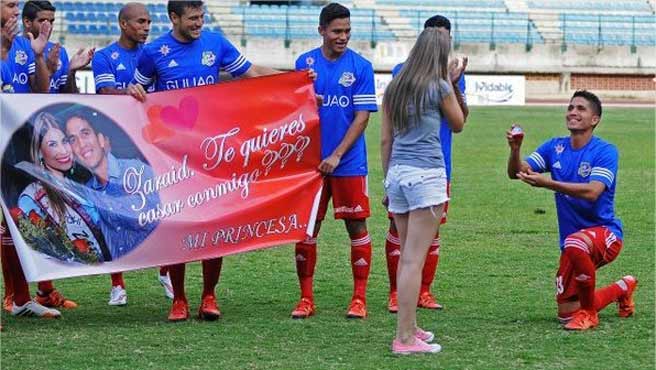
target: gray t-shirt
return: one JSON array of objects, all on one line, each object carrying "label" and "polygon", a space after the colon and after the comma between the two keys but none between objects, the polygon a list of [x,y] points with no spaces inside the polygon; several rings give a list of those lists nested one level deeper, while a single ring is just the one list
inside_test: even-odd
[{"label": "gray t-shirt", "polygon": [[441,118],[440,104],[444,98],[452,93],[452,87],[444,80],[439,80],[439,90],[437,84],[433,84],[427,91],[425,99],[423,112],[417,112],[412,105],[409,109],[409,128],[401,133],[395,130],[391,156],[389,165],[406,165],[421,168],[445,168],[443,153],[439,135]]}]

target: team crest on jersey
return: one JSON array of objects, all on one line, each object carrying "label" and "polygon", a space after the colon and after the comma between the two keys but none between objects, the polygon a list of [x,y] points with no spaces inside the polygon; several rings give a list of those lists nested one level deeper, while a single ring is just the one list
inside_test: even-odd
[{"label": "team crest on jersey", "polygon": [[341,85],[345,87],[350,87],[355,81],[356,80],[354,74],[351,72],[344,72],[340,78],[338,82]]},{"label": "team crest on jersey", "polygon": [[26,52],[22,50],[18,50],[16,53],[15,58],[15,63],[22,65],[25,65],[27,62],[28,57],[27,56]]},{"label": "team crest on jersey", "polygon": [[555,151],[557,155],[559,155],[563,152],[565,148],[564,145],[560,144],[559,144],[555,146]]},{"label": "team crest on jersey", "polygon": [[165,44],[160,47],[159,51],[163,56],[167,56],[170,51],[170,47],[169,49],[168,45]]},{"label": "team crest on jersey", "polygon": [[205,51],[202,53],[201,64],[210,67],[215,64],[216,58],[215,54],[211,51]]},{"label": "team crest on jersey", "polygon": [[582,177],[588,177],[591,173],[591,166],[589,162],[581,162],[578,170],[578,174]]},{"label": "team crest on jersey", "polygon": [[111,59],[115,60],[118,59],[119,55],[120,54],[116,51],[114,52],[110,55]]},{"label": "team crest on jersey", "polygon": [[312,67],[314,63],[315,62],[313,57],[309,56],[306,59],[306,64],[308,67]]}]

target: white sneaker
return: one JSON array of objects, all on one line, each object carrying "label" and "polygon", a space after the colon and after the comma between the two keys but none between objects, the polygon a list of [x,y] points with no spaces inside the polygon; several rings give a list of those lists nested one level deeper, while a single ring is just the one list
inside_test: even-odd
[{"label": "white sneaker", "polygon": [[108,303],[108,305],[113,306],[122,306],[127,304],[127,293],[125,289],[120,286],[113,286],[111,291],[110,294],[110,299]]},{"label": "white sneaker", "polygon": [[47,318],[58,318],[62,315],[59,310],[48,308],[34,301],[29,301],[22,306],[18,306],[14,303],[12,303],[12,308],[11,313],[13,316],[34,317],[32,316]]},{"label": "white sneaker", "polygon": [[174,294],[169,274],[167,271],[167,274],[163,276],[159,274],[159,282],[164,288],[165,296],[169,299],[174,299]]}]

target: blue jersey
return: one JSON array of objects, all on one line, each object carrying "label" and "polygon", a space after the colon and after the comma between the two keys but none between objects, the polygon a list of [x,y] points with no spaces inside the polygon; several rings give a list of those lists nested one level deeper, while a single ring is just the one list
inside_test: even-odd
[{"label": "blue jersey", "polygon": [[143,49],[143,45],[139,43],[135,49],[126,49],[120,46],[118,42],[115,42],[95,53],[92,62],[92,68],[95,82],[96,92],[103,88],[109,87],[121,90],[126,88],[133,78],[138,59]]},{"label": "blue jersey", "polygon": [[[319,47],[299,56],[296,62],[296,70],[315,69],[318,78],[314,81],[315,92],[323,97],[323,103],[319,110],[321,133],[321,151],[322,159],[329,157],[342,141],[353,121],[356,112],[361,111],[377,112],[373,68],[371,63],[353,51],[348,49],[335,61],[329,61],[323,55]],[[362,176],[368,174],[365,138],[362,134],[342,157],[338,166],[331,175],[335,176]]]},{"label": "blue jersey", "polygon": [[155,91],[171,90],[213,84],[218,82],[220,69],[224,70],[235,76],[239,76],[247,72],[251,64],[232,44],[219,33],[203,31],[199,39],[187,43],[183,43],[175,39],[170,32],[145,45],[139,58],[132,83],[138,83],[146,87],[155,84]]},{"label": "blue jersey", "polygon": [[[67,53],[63,45],[60,49],[60,59],[56,70],[51,77],[50,82],[49,93],[58,93],[62,91],[67,82],[69,66],[69,61]],[[46,59],[50,51],[55,44],[49,41],[44,52],[44,56]]]},{"label": "blue jersey", "polygon": [[614,214],[614,200],[616,185],[616,178],[618,167],[618,153],[615,146],[594,136],[582,149],[572,149],[569,137],[554,138],[544,143],[525,160],[535,172],[550,172],[552,179],[563,182],[574,183],[588,183],[592,181],[599,181],[605,185],[605,189],[596,201],[592,202],[556,192],[555,197],[559,228],[561,250],[567,236],[582,229],[591,227],[604,226],[614,233],[618,238],[622,239],[622,223]]},{"label": "blue jersey", "polygon": [[29,79],[30,76],[34,75],[36,69],[35,64],[35,56],[30,43],[29,39],[23,36],[16,36],[9,51],[7,62],[12,65],[12,76],[11,83],[15,93],[30,93],[31,89]]},{"label": "blue jersey", "polygon": [[13,73],[12,70],[12,65],[6,61],[0,61],[0,91],[3,93],[14,93],[13,87],[11,83]]},{"label": "blue jersey", "polygon": [[[447,176],[447,180],[450,181],[451,177],[451,171],[452,167],[451,160],[452,132],[445,117],[443,117],[441,121],[440,128],[440,141],[442,148],[446,170]],[[466,86],[464,73],[458,81],[458,86],[462,96],[464,102],[466,102],[465,92]],[[395,66],[392,71],[392,75],[395,76],[400,72],[402,67],[404,63],[400,63]]]}]

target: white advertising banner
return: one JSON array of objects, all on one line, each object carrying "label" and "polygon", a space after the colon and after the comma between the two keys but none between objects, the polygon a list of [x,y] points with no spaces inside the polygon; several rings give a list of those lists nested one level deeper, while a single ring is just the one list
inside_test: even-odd
[{"label": "white advertising banner", "polygon": [[[525,77],[521,75],[465,75],[466,87],[466,97],[468,105],[474,106],[479,105],[525,105]],[[382,105],[383,94],[392,77],[390,73],[375,73],[376,96],[378,105]]]}]

